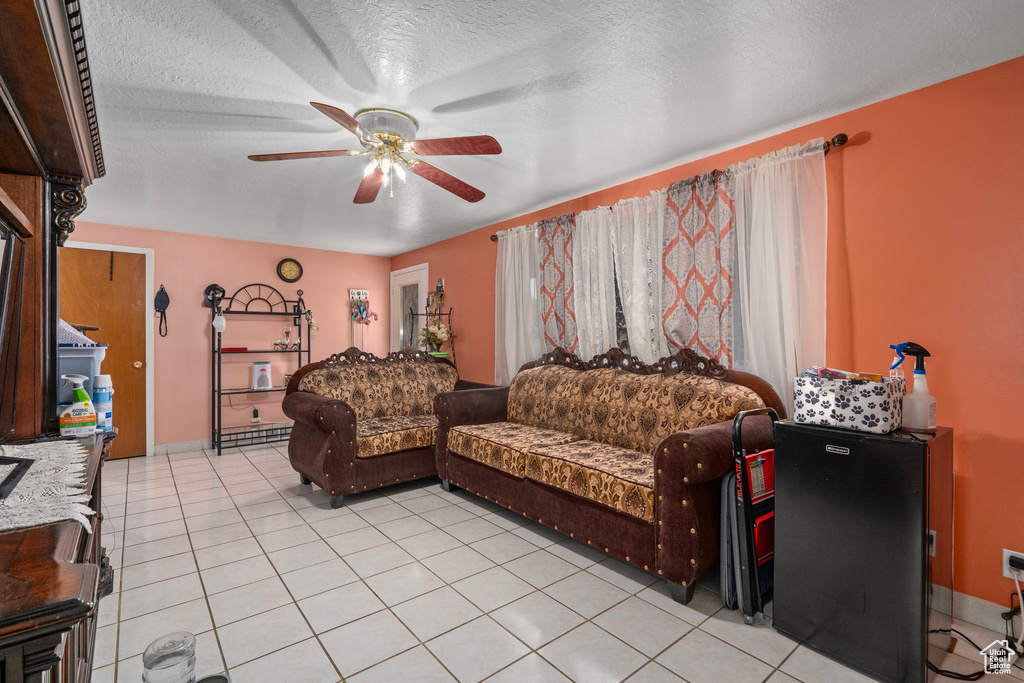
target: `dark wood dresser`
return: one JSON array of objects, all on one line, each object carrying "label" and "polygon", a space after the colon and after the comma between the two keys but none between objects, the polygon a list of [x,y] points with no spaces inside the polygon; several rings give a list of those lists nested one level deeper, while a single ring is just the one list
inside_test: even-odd
[{"label": "dark wood dresser", "polygon": [[96,628],[96,607],[100,598],[112,592],[113,574],[101,545],[101,470],[112,435],[81,441],[90,451],[87,467],[86,489],[91,497],[88,505],[93,510],[91,534],[75,521],[58,522],[0,532],[0,640],[0,683],[86,683],[90,680]]}]

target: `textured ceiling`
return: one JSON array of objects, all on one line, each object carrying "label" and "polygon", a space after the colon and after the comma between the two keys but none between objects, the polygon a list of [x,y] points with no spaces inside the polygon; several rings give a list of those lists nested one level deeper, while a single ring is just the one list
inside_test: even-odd
[{"label": "textured ceiling", "polygon": [[[1024,54],[1024,4],[1019,0],[698,0],[666,1],[440,0],[353,2],[317,0],[81,0],[108,174],[89,189],[86,220],[382,255],[399,253],[801,124],[887,98]],[[246,159],[247,154],[359,147],[355,137],[309,106],[310,101],[323,101],[350,112],[373,105],[399,108],[420,120],[419,138],[490,133],[505,151],[494,157],[434,157],[433,164],[487,192],[484,200],[472,205],[415,176],[367,206],[351,203],[366,162],[344,157],[256,164]]]}]

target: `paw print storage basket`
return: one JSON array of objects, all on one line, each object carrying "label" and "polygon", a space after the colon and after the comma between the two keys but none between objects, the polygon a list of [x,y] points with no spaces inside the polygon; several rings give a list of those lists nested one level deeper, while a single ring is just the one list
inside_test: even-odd
[{"label": "paw print storage basket", "polygon": [[902,378],[886,378],[881,382],[876,382],[814,377],[796,377],[794,384],[794,420],[799,423],[815,424],[882,434],[899,429],[902,424],[902,400],[906,392],[906,380]]}]

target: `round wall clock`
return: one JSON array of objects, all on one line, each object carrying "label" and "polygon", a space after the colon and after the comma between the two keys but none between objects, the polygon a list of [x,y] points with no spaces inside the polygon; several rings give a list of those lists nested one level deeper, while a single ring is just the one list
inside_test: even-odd
[{"label": "round wall clock", "polygon": [[289,283],[293,283],[297,281],[302,277],[303,271],[301,264],[295,258],[285,258],[280,261],[277,266],[277,274],[282,280]]}]

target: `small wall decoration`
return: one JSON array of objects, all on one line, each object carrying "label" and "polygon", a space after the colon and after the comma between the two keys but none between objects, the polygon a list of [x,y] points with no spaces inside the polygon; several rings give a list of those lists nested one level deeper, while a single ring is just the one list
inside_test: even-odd
[{"label": "small wall decoration", "polygon": [[444,280],[439,277],[435,290],[427,292],[427,310],[428,314],[432,314],[438,316],[443,312],[444,302]]},{"label": "small wall decoration", "polygon": [[361,336],[361,341],[365,344],[365,335],[366,327],[372,322],[378,320],[378,315],[370,309],[368,298],[368,290],[362,289],[350,289],[351,325],[351,345],[356,346],[355,337],[356,325],[363,325]]},{"label": "small wall decoration", "polygon": [[289,283],[293,283],[297,281],[302,277],[303,271],[301,264],[295,258],[285,258],[280,261],[277,266],[277,273],[281,280]]}]

